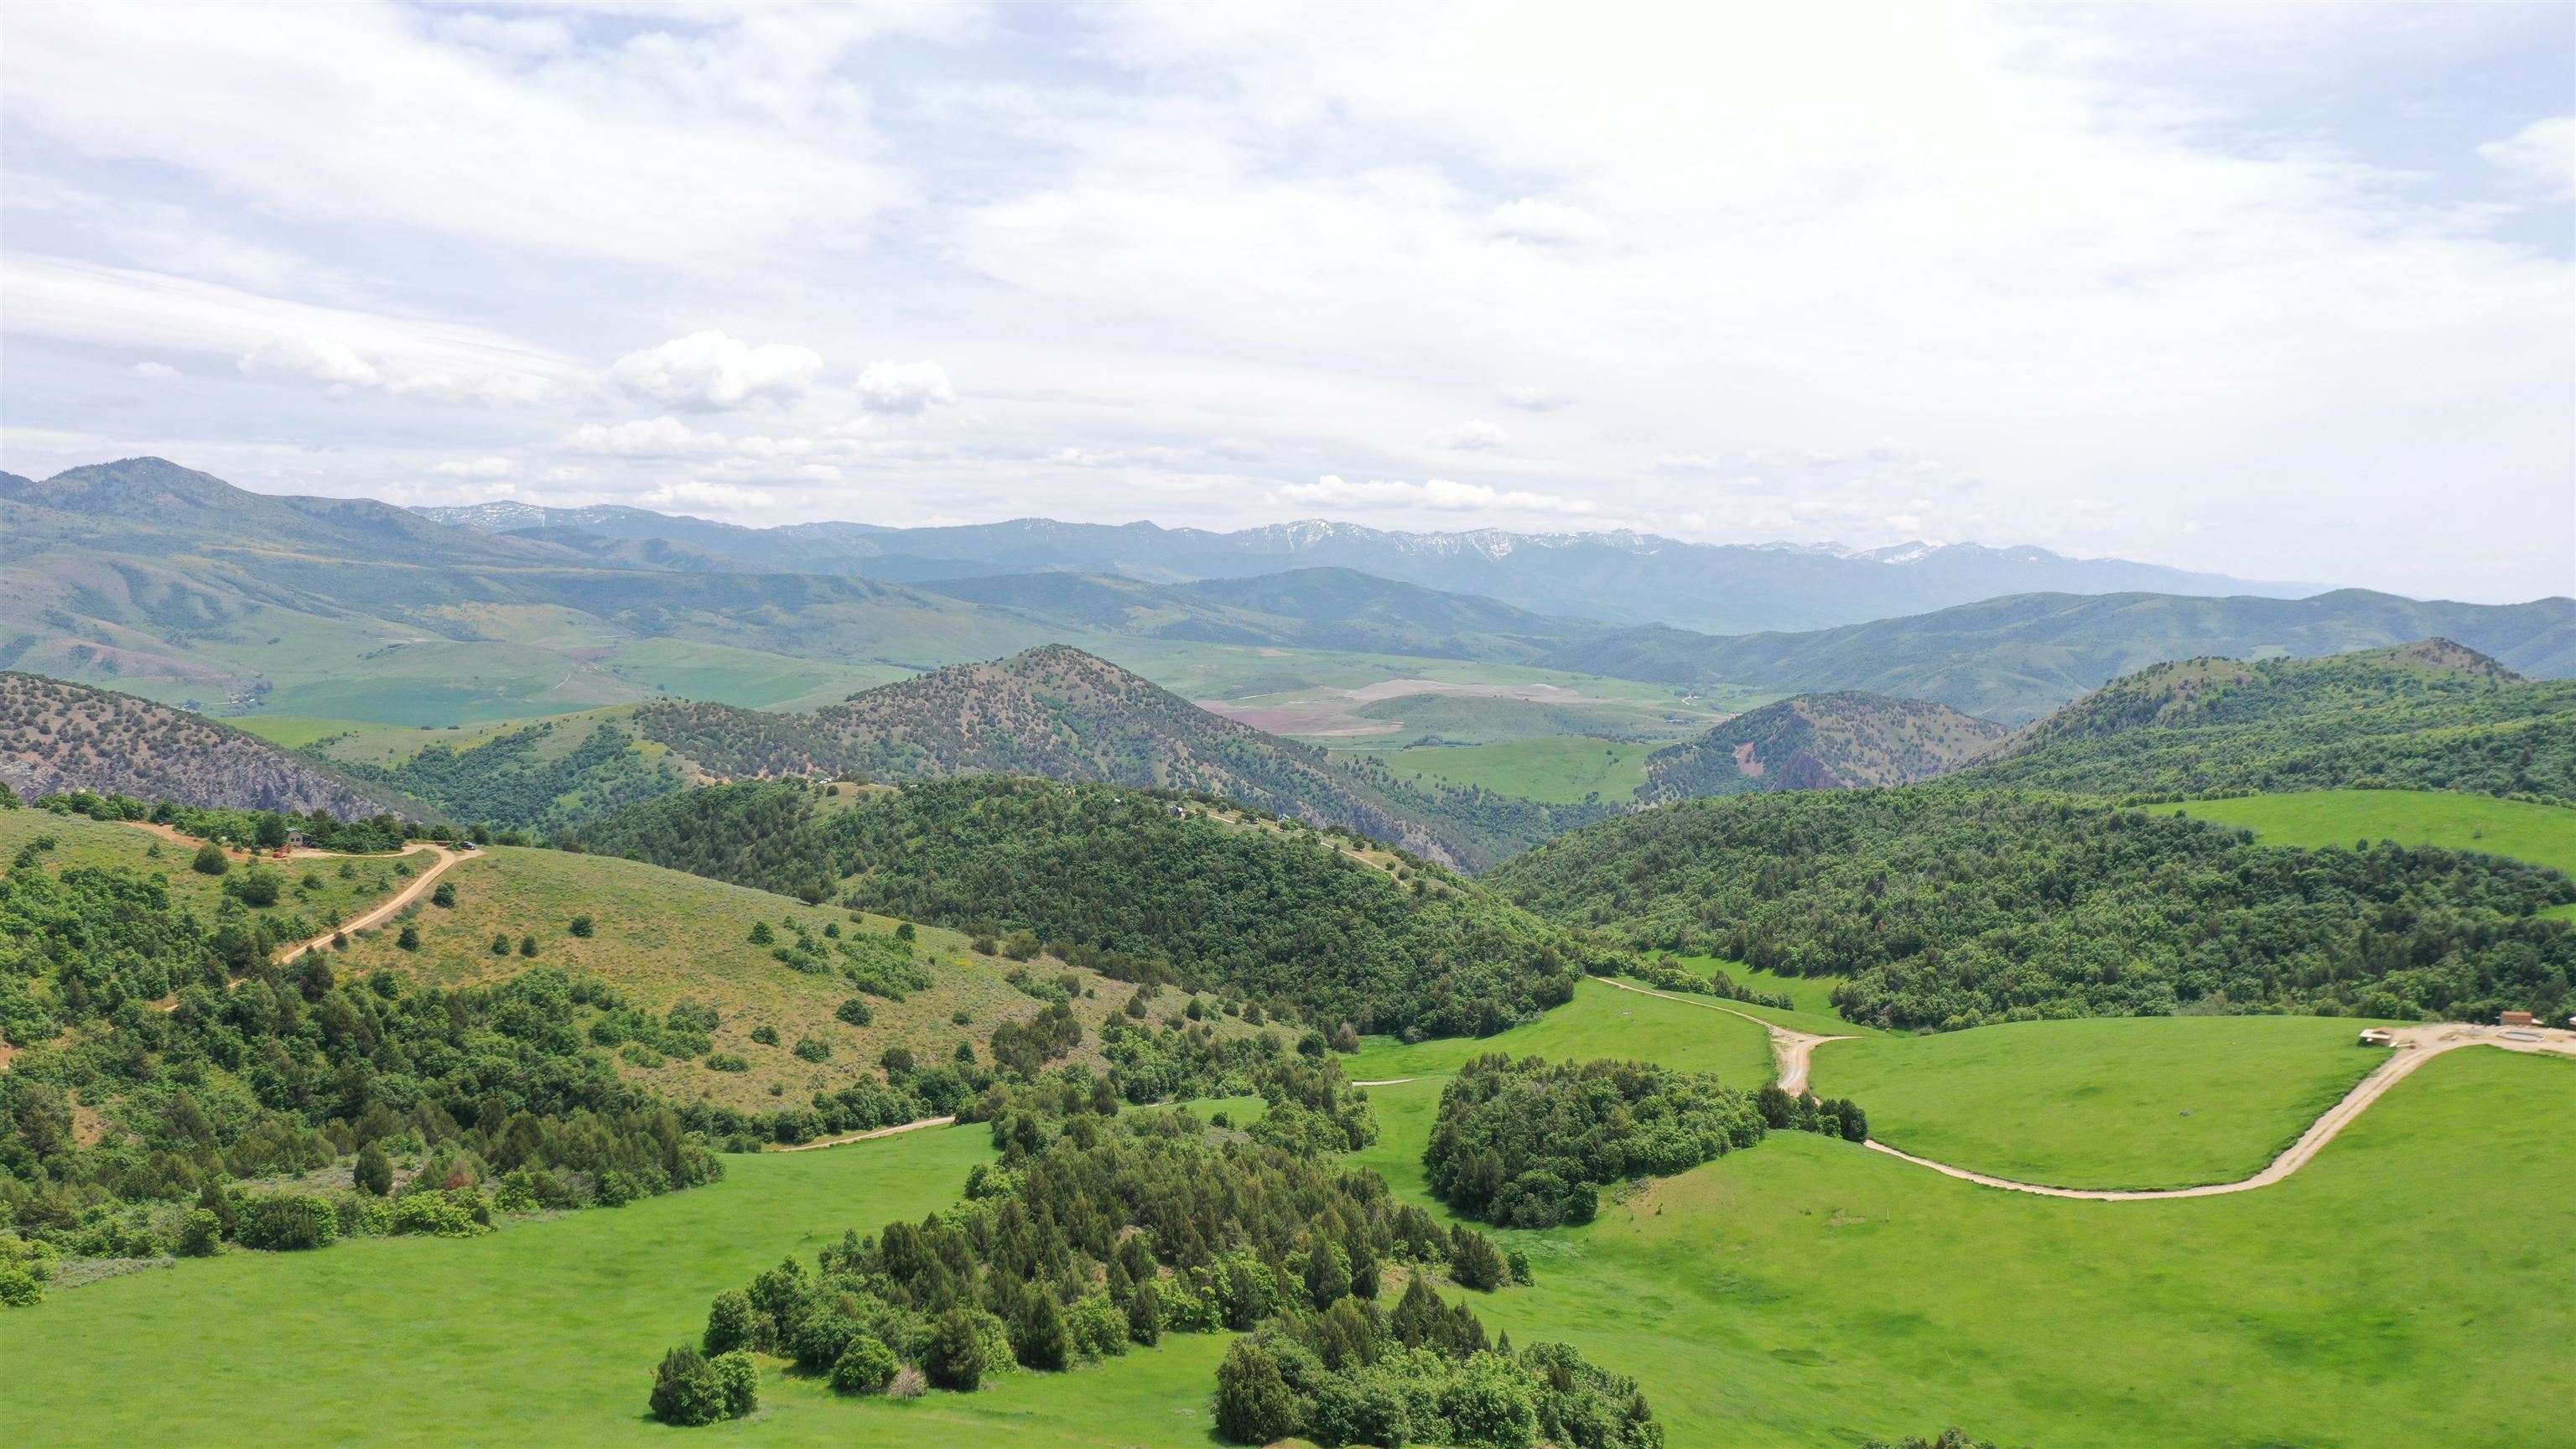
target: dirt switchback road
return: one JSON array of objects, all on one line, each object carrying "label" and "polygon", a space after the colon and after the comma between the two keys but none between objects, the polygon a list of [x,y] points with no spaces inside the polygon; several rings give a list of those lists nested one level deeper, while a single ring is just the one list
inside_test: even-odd
[{"label": "dirt switchback road", "polygon": [[953,1114],[915,1120],[911,1122],[799,1144],[782,1146],[775,1150],[784,1152],[807,1151],[875,1139],[953,1124],[956,1120]]},{"label": "dirt switchback road", "polygon": [[[358,916],[312,938],[279,947],[271,959],[280,964],[288,963],[308,950],[328,948],[337,937],[373,928],[392,918],[404,908],[428,894],[439,876],[470,852],[419,841],[398,854],[406,856],[426,852],[434,857],[433,862],[393,896]],[[358,859],[362,857],[339,857],[345,859]]]},{"label": "dirt switchback road", "polygon": [[2398,1082],[2438,1055],[2463,1047],[2485,1045],[2514,1051],[2576,1058],[2576,1032],[2546,1029],[2502,1029],[2452,1023],[2392,1029],[2397,1042],[2389,1058],[2322,1115],[2285,1151],[2260,1172],[2235,1182],[2159,1190],[2085,1190],[2024,1183],[1966,1170],[1909,1154],[1874,1140],[1865,1144],[1871,1149],[1959,1179],[2001,1189],[2053,1197],[2101,1201],[2140,1201],[2214,1196],[2253,1190],[2281,1181],[2311,1161],[2336,1136]]}]

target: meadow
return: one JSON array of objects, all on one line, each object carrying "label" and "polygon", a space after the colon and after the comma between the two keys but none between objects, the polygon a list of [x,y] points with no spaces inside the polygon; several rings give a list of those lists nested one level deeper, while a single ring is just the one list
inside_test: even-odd
[{"label": "meadow", "polygon": [[1471,1057],[1489,1053],[1571,1060],[1613,1056],[1649,1059],[1677,1069],[1714,1072],[1728,1085],[1748,1090],[1772,1079],[1773,1062],[1766,1032],[1756,1023],[1686,1001],[1646,995],[1587,980],[1579,985],[1573,1000],[1537,1021],[1485,1038],[1435,1038],[1407,1045],[1387,1036],[1365,1037],[1361,1052],[1343,1062],[1346,1075],[1357,1081],[1434,1077],[1451,1073]]},{"label": "meadow", "polygon": [[1815,1092],[1858,1100],[1869,1113],[1872,1137],[1913,1154],[2019,1181],[2055,1186],[2118,1189],[2163,1188],[2238,1180],[2259,1171],[2387,1054],[2357,1045],[2360,1020],[2258,1016],[2119,1018],[2014,1023],[1928,1036],[1878,1035],[1819,1046],[1810,1071]]},{"label": "meadow", "polygon": [[[2176,808],[2194,817],[2255,830],[2262,843],[2314,848],[2382,840],[2496,854],[2541,864],[2576,877],[2576,809],[2467,793],[2387,790],[2332,790],[2189,802]],[[2576,918],[2576,905],[2556,907],[2545,914]]]},{"label": "meadow", "polygon": [[1585,736],[1551,736],[1470,746],[1425,747],[1371,753],[1400,777],[1427,778],[1457,786],[1478,786],[1499,793],[1551,803],[1575,803],[1596,792],[1607,801],[1628,802],[1645,782],[1644,760],[1658,745],[1615,743]]},{"label": "meadow", "polygon": [[[83,866],[129,869],[163,876],[171,899],[211,922],[224,895],[224,883],[247,868],[236,853],[225,877],[201,874],[190,867],[197,845],[126,823],[101,822],[29,808],[0,812],[0,852],[10,856],[39,837],[51,837],[56,845],[40,857],[48,869]],[[261,868],[275,870],[283,877],[283,891],[275,907],[252,909],[252,915],[271,919],[300,915],[316,928],[360,914],[398,889],[422,859],[387,855],[261,861]]]}]

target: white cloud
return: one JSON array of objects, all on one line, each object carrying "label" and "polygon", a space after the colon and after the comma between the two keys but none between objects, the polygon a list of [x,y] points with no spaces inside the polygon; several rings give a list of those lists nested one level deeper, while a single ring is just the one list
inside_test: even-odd
[{"label": "white cloud", "polygon": [[1460,451],[1481,451],[1502,448],[1509,443],[1508,433],[1494,423],[1478,420],[1470,420],[1434,428],[1425,434],[1423,440],[1428,445],[1440,449]]},{"label": "white cloud", "polygon": [[776,343],[752,346],[715,329],[670,340],[655,347],[626,354],[608,368],[610,383],[640,398],[685,411],[727,411],[757,402],[792,403],[806,391],[823,370],[822,356],[805,347]]},{"label": "white cloud", "polygon": [[610,425],[596,423],[584,424],[562,438],[560,446],[573,453],[609,456],[648,458],[688,456],[724,452],[730,445],[722,433],[694,430],[674,417],[665,416]]},{"label": "white cloud", "polygon": [[499,456],[486,456],[481,458],[446,460],[431,466],[428,471],[433,475],[474,479],[498,479],[507,477],[514,472],[515,466],[510,458]]},{"label": "white cloud", "polygon": [[638,502],[648,507],[690,506],[737,512],[772,507],[777,501],[776,495],[765,489],[740,487],[729,483],[691,480],[660,485],[639,495]]},{"label": "white cloud", "polygon": [[166,383],[180,380],[183,374],[176,368],[164,363],[146,360],[134,363],[130,370],[134,376],[148,381]]},{"label": "white cloud", "polygon": [[1529,384],[1507,385],[1498,388],[1498,397],[1504,406],[1533,412],[1554,410],[1570,405],[1573,399],[1569,393],[1552,386]]},{"label": "white cloud", "polygon": [[2576,116],[2561,116],[2536,120],[2508,139],[2484,143],[2478,147],[2479,155],[2498,168],[2556,200],[2576,200]]},{"label": "white cloud", "polygon": [[934,404],[953,404],[957,399],[946,370],[936,361],[901,362],[881,359],[866,366],[854,383],[860,406],[870,413],[918,415]]},{"label": "white cloud", "polygon": [[236,365],[241,374],[255,379],[313,381],[342,389],[375,387],[383,380],[377,370],[342,341],[309,335],[277,337],[239,358]]},{"label": "white cloud", "polygon": [[1489,223],[1493,235],[1551,246],[1579,246],[1607,240],[1608,228],[1596,217],[1578,207],[1544,200],[1523,198],[1501,205],[1490,212]]},{"label": "white cloud", "polygon": [[1594,503],[1560,496],[1435,479],[1416,484],[1400,480],[1347,481],[1336,475],[1324,475],[1312,484],[1290,484],[1271,491],[1274,502],[1302,506],[1386,508],[1400,507],[1452,511],[1518,512],[1580,515],[1595,512]]},{"label": "white cloud", "polygon": [[1708,473],[1722,471],[1727,465],[1724,460],[1701,454],[1668,454],[1657,455],[1650,464],[1655,471],[1669,473]]}]

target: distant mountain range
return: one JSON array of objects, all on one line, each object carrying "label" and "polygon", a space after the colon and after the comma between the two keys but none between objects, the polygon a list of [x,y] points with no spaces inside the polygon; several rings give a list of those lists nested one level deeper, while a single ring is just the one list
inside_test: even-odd
[{"label": "distant mountain range", "polygon": [[1658,751],[1647,760],[1648,783],[1638,796],[1649,803],[1764,790],[1827,789],[1901,785],[1938,777],[1994,749],[2010,732],[2004,727],[1933,702],[1851,691],[1799,695],[1746,712],[1687,743]]},{"label": "distant mountain range", "polygon": [[[1242,696],[1296,687],[1292,656],[1373,656],[1371,680],[1401,678],[1403,658],[1462,660],[1647,682],[1710,700],[1852,690],[1937,702],[2008,725],[2028,722],[2117,676],[2166,659],[2321,655],[2446,636],[2534,677],[2576,675],[2576,600],[2499,606],[2429,603],[2350,589],[2299,599],[2159,593],[2025,593],[1817,630],[1721,636],[1606,619],[1640,598],[1682,598],[1740,564],[1730,608],[1857,611],[1872,590],[1972,577],[1988,563],[2055,577],[2063,564],[2102,584],[2130,567],[2015,550],[1708,549],[1635,535],[1393,534],[1329,523],[1229,533],[1040,523],[909,531],[822,524],[758,531],[620,508],[542,512],[492,505],[471,518],[533,527],[492,533],[369,501],[257,495],[156,458],[73,469],[41,483],[0,474],[0,665],[225,710],[429,724],[521,718],[674,697],[764,708],[814,707],[926,670],[1063,642],[1126,663],[1198,698],[1217,664]],[[873,558],[922,564],[913,584],[846,571]],[[1460,592],[1386,570],[1482,578],[1495,589]]]},{"label": "distant mountain range", "polygon": [[1113,526],[1026,519],[992,524],[912,528],[825,522],[756,529],[617,506],[565,509],[501,502],[420,510],[427,517],[498,534],[521,535],[603,555],[648,539],[673,550],[674,566],[847,574],[914,583],[1000,574],[1065,571],[1165,582],[1242,577],[1310,567],[1343,568],[1446,592],[1484,596],[1535,613],[1634,624],[1654,622],[1709,633],[1815,629],[1919,612],[2010,594],[2144,592],[2298,598],[2320,586],[2255,582],[2122,560],[2069,558],[2040,548],[1912,543],[1865,551],[1830,545],[1701,545],[1630,531],[1530,535],[1497,530],[1413,533],[1316,520],[1220,532],[1137,523]]}]

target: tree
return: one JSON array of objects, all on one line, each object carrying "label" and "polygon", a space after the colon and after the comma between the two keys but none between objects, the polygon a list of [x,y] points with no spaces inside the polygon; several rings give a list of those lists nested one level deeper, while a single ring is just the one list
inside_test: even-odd
[{"label": "tree", "polygon": [[846,1024],[857,1027],[864,1027],[872,1024],[873,1012],[869,1004],[862,999],[854,997],[845,1000],[836,1008],[835,1017]]},{"label": "tree", "polygon": [[1161,1335],[1161,1315],[1159,1293],[1153,1281],[1136,1282],[1130,1292],[1126,1307],[1128,1334],[1132,1341],[1145,1346],[1155,1346]]},{"label": "tree", "polygon": [[229,859],[220,847],[210,841],[199,847],[191,862],[191,868],[198,873],[213,876],[222,876],[231,868]]},{"label": "tree", "polygon": [[1304,1284],[1315,1307],[1321,1309],[1350,1294],[1351,1276],[1346,1258],[1322,1235],[1318,1233],[1310,1249],[1304,1269]]},{"label": "tree", "polygon": [[1250,1339],[1239,1339],[1230,1347],[1218,1373],[1215,1413],[1219,1432],[1234,1442],[1268,1444],[1297,1432],[1298,1404],[1282,1375],[1275,1355]]},{"label": "tree", "polygon": [[1072,1350],[1062,1314],[1052,1294],[1042,1288],[1028,1294],[1012,1327],[1011,1339],[1015,1357],[1024,1366],[1035,1369],[1055,1371],[1064,1369],[1070,1360]]},{"label": "tree", "polygon": [[263,814],[254,828],[254,839],[257,846],[264,850],[272,850],[286,846],[289,840],[289,828],[284,818],[275,814]]},{"label": "tree", "polygon": [[568,927],[570,935],[579,938],[590,938],[594,932],[593,918],[587,914],[573,916]]},{"label": "tree", "polygon": [[922,1365],[925,1374],[934,1385],[960,1392],[971,1392],[979,1387],[983,1371],[982,1347],[973,1321],[962,1308],[953,1308],[941,1317],[934,1331]]},{"label": "tree", "polygon": [[370,1141],[360,1149],[353,1171],[353,1180],[359,1189],[373,1196],[382,1197],[390,1193],[393,1182],[392,1167],[385,1153],[377,1143]]},{"label": "tree", "polygon": [[707,1326],[702,1339],[703,1351],[710,1355],[719,1355],[750,1346],[753,1338],[753,1310],[748,1296],[740,1290],[728,1290],[718,1294],[711,1305]]},{"label": "tree", "polygon": [[406,923],[399,933],[396,944],[400,948],[406,950],[418,950],[421,944],[421,937],[415,924]]},{"label": "tree", "polygon": [[1507,1265],[1489,1237],[1481,1232],[1460,1225],[1453,1233],[1451,1256],[1451,1277],[1462,1286],[1479,1291],[1492,1291],[1501,1286],[1507,1276]]},{"label": "tree", "polygon": [[434,889],[430,898],[433,905],[444,908],[453,908],[457,902],[453,882],[441,881]]},{"label": "tree", "polygon": [[534,957],[538,951],[537,941],[533,934],[523,934],[518,948],[519,954],[523,957]]},{"label": "tree", "polygon": [[211,1257],[219,1251],[222,1235],[222,1223],[218,1215],[208,1209],[196,1208],[187,1211],[183,1218],[176,1246],[176,1255],[186,1257]]},{"label": "tree", "polygon": [[506,934],[495,934],[491,941],[490,950],[492,955],[499,956],[507,956],[511,949],[511,944]]},{"label": "tree", "polygon": [[748,935],[749,944],[764,946],[773,944],[776,938],[773,930],[766,920],[759,920],[754,923]]},{"label": "tree", "polygon": [[845,1394],[874,1394],[884,1392],[900,1366],[892,1350],[875,1337],[862,1334],[853,1339],[832,1366],[829,1383],[835,1392]]},{"label": "tree", "polygon": [[727,1388],[710,1362],[694,1348],[677,1347],[670,1349],[658,1367],[649,1401],[652,1413],[664,1422],[680,1426],[696,1426],[714,1423],[725,1414]]}]

